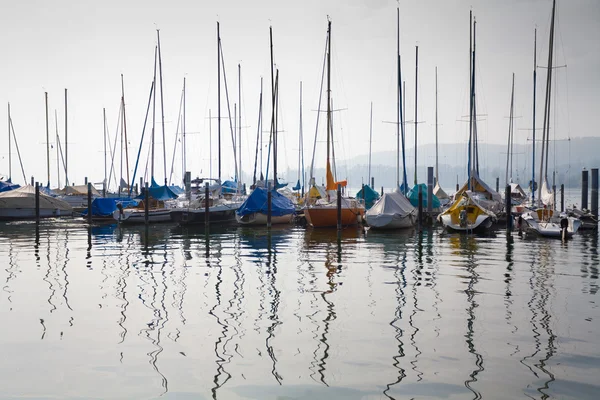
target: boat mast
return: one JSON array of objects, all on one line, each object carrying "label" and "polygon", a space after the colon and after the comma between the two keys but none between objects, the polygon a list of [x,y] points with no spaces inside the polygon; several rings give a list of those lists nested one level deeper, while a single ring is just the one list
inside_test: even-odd
[{"label": "boat mast", "polygon": [[[277,151],[276,138],[277,133],[276,130],[275,114],[276,104],[276,97],[274,75],[273,47],[272,30],[272,26],[270,26],[270,47],[271,69],[272,96],[272,112],[271,131],[273,146],[273,162],[274,184],[275,189],[278,183],[277,174],[277,164],[276,155]],[[268,179],[265,183],[268,187]],[[268,176],[268,170],[267,172],[267,178]]]},{"label": "boat mast", "polygon": [[212,109],[209,109],[209,177],[211,178],[213,177],[212,172]]},{"label": "boat mast", "polygon": [[49,189],[50,185],[50,163],[49,156],[50,158],[49,151],[49,131],[48,110],[48,94],[49,93],[45,92],[46,120],[46,132],[47,162],[47,186]]},{"label": "boat mast", "polygon": [[[397,166],[396,171],[396,189],[400,188],[400,134],[402,128],[402,137],[404,140],[404,134],[403,125],[401,128],[402,118],[402,109],[401,105],[402,101],[401,82],[400,53],[400,39],[399,16],[399,7],[397,7],[397,71],[398,75],[397,96],[397,147],[396,162]],[[404,148],[403,153],[404,155]],[[370,163],[369,166],[370,169]]]},{"label": "boat mast", "polygon": [[415,187],[418,184],[417,179],[417,134],[418,118],[417,120],[418,112],[418,46],[416,46],[416,52],[415,75],[415,119],[414,123],[415,127],[415,137],[414,160],[415,164],[414,177],[414,183]]},{"label": "boat mast", "polygon": [[436,143],[435,147],[436,161],[436,167],[435,176],[436,184],[439,185],[439,177],[438,173],[439,169],[438,158],[438,80],[437,65],[435,68],[435,133]]},{"label": "boat mast", "polygon": [[153,88],[154,90],[152,94],[152,120],[151,143],[151,180],[155,179],[154,178],[154,172],[155,150],[155,130],[156,98],[156,78],[157,56],[157,46],[155,46],[155,60],[154,65]]},{"label": "boat mast", "polygon": [[[555,7],[555,0],[553,2],[549,43],[548,66],[548,72],[546,86],[545,104],[544,113],[543,129],[542,148],[540,170],[540,180],[545,183],[547,179],[548,150],[549,132],[549,124],[551,96],[552,65],[554,29]],[[541,200],[541,191],[542,187],[541,183],[538,187],[538,199]]]},{"label": "boat mast", "polygon": [[[328,175],[330,172],[330,154],[331,150],[330,146],[331,134],[331,96],[330,81],[331,73],[330,69],[331,65],[330,55],[331,41],[331,22],[329,19],[328,24],[328,35],[327,58],[327,121],[327,161]],[[328,201],[330,196],[328,192]],[[329,186],[327,189],[330,190]]]},{"label": "boat mast", "polygon": [[163,136],[163,153],[164,175],[164,185],[167,185],[166,160],[166,142],[164,120],[164,104],[163,87],[162,64],[161,56],[160,39],[160,32],[157,28],[158,50],[159,71],[160,85],[161,112],[162,138]]},{"label": "boat mast", "polygon": [[477,124],[476,97],[476,33],[476,19],[473,22],[473,62],[472,71],[473,75],[472,86],[473,108],[473,153],[474,169],[479,177],[478,139]]},{"label": "boat mast", "polygon": [[473,46],[472,44],[473,36],[472,27],[473,29],[472,16],[472,9],[470,12],[470,21],[469,62],[469,105],[469,130],[468,153],[468,190],[471,190],[472,149],[473,133],[473,57],[472,50]]},{"label": "boat mast", "polygon": [[300,184],[300,179],[302,176],[302,180],[301,187],[302,195],[303,197],[304,183],[304,179],[303,156],[303,143],[302,108],[302,81],[300,81],[300,99],[299,106],[300,104],[299,115],[299,146],[298,153],[299,151],[298,158],[298,181]]},{"label": "boat mast", "polygon": [[239,175],[238,191],[242,192],[240,187],[242,180],[242,115],[241,111],[242,107],[241,98],[241,64],[238,64],[238,108],[239,112],[238,119],[239,120],[238,127],[238,138],[239,160]]},{"label": "boat mast", "polygon": [[[514,72],[512,78],[512,82],[511,101],[509,117],[508,143],[507,148],[507,154],[506,169],[505,180],[507,187],[509,183],[509,170],[510,172],[510,177],[512,182],[512,152],[513,118],[514,96]],[[510,167],[508,166],[510,161]]]},{"label": "boat mast", "polygon": [[121,74],[122,94],[122,110],[123,126],[123,130],[125,146],[125,166],[127,178],[127,187],[131,186],[130,185],[130,180],[128,164],[128,143],[126,125],[125,101],[124,88],[124,81],[123,74]]},{"label": "boat mast", "polygon": [[61,187],[60,180],[60,151],[59,153],[60,145],[58,131],[57,111],[55,109],[55,127],[56,143],[57,163],[57,183],[58,183],[57,187],[59,188]]},{"label": "boat mast", "polygon": [[367,185],[370,185],[371,179],[371,169],[372,149],[372,128],[373,112],[372,114],[373,108],[373,104],[371,101],[370,108],[370,129],[369,150],[369,155],[368,176],[368,180]]},{"label": "boat mast", "polygon": [[9,182],[12,182],[12,168],[11,147],[11,122],[10,107],[10,103],[8,103],[8,139],[9,147],[8,145],[9,151],[9,176],[8,178]]},{"label": "boat mast", "polygon": [[103,136],[104,158],[104,174],[103,187],[103,191],[105,194],[107,183],[107,170],[106,149],[106,137],[107,133],[106,120],[106,112],[104,107],[103,110]]},{"label": "boat mast", "polygon": [[221,82],[220,78],[221,74],[220,70],[221,64],[221,60],[220,49],[221,45],[220,30],[220,25],[217,20],[217,49],[218,83],[218,108],[217,112],[218,112],[217,118],[218,122],[218,181],[221,185]]},{"label": "boat mast", "polygon": [[68,131],[68,112],[67,101],[68,99],[67,94],[67,90],[65,87],[65,183],[67,187],[69,185],[68,174],[68,135],[67,137]]},{"label": "boat mast", "polygon": [[532,179],[531,183],[532,201],[532,205],[536,204],[535,203],[535,193],[536,189],[535,184],[535,156],[536,126],[535,122],[536,120],[535,116],[536,116],[535,108],[536,100],[536,75],[537,65],[536,58],[537,40],[537,27],[534,31],[534,51],[533,86],[533,127],[532,156]]},{"label": "boat mast", "polygon": [[183,109],[182,132],[182,165],[182,176],[183,186],[185,187],[186,181],[185,183],[186,165],[186,108],[186,79],[184,76],[183,89]]}]

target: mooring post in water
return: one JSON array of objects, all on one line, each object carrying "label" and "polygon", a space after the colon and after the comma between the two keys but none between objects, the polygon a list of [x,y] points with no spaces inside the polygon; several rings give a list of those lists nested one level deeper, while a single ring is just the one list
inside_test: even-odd
[{"label": "mooring post in water", "polygon": [[337,186],[337,229],[340,230],[342,229],[342,211],[341,207],[342,207],[341,186],[339,183]]},{"label": "mooring post in water", "polygon": [[496,180],[496,192],[499,193],[499,177],[497,177]]},{"label": "mooring post in water", "polygon": [[564,212],[564,184],[561,184],[560,193],[561,191],[561,206],[560,211],[563,212]]},{"label": "mooring post in water", "polygon": [[148,225],[149,221],[149,193],[148,182],[145,182],[144,202],[144,210],[145,220],[145,224]]},{"label": "mooring post in water", "polygon": [[209,184],[207,181],[205,184],[205,215],[204,213],[205,225],[208,226],[210,222],[209,204],[210,206],[209,199],[210,194],[209,189]]},{"label": "mooring post in water", "polygon": [[418,185],[418,227],[420,231],[422,229],[423,221],[423,196],[422,187]]},{"label": "mooring post in water", "polygon": [[87,185],[87,196],[88,214],[87,212],[88,220],[88,224],[91,225],[92,223],[92,184],[88,182]]},{"label": "mooring post in water", "polygon": [[140,181],[139,185],[140,191],[143,187],[144,189],[144,184],[143,177],[140,177]]},{"label": "mooring post in water", "polygon": [[371,177],[371,188],[374,189],[374,177]]},{"label": "mooring post in water", "polygon": [[581,209],[583,210],[588,208],[588,182],[589,176],[588,171],[584,169],[582,172],[582,183],[581,204]]},{"label": "mooring post in water", "polygon": [[598,212],[599,190],[599,168],[593,168],[591,176],[592,180],[591,185],[591,211],[596,220],[598,219]]},{"label": "mooring post in water", "polygon": [[433,167],[428,167],[427,180],[427,204],[428,222],[429,224],[429,220],[432,216],[433,210],[433,201],[434,171]]},{"label": "mooring post in water", "polygon": [[361,195],[363,200],[365,204],[365,209],[366,207],[366,202],[365,191],[365,187],[364,183],[362,184]]},{"label": "mooring post in water", "polygon": [[88,177],[86,177],[88,176],[84,177],[84,183],[87,187],[88,183]]},{"label": "mooring post in water", "polygon": [[383,196],[384,192],[384,188],[382,185],[381,190],[381,196]]},{"label": "mooring post in water", "polygon": [[39,182],[35,182],[35,208],[36,222],[39,223],[40,217],[40,186]]},{"label": "mooring post in water", "polygon": [[554,185],[552,186],[553,200],[553,209],[556,210],[557,208],[557,200],[556,189],[556,185]]},{"label": "mooring post in water", "polygon": [[269,189],[267,193],[267,228],[271,228],[272,220],[272,193],[270,184],[268,185]]},{"label": "mooring post in water", "polygon": [[505,201],[506,223],[506,228],[507,234],[510,234],[512,227],[512,212],[511,185],[509,184],[508,183],[505,189]]},{"label": "mooring post in water", "polygon": [[32,175],[31,180],[31,186],[35,186],[34,182],[34,178]]},{"label": "mooring post in water", "polygon": [[106,181],[103,181],[102,197],[106,198]]}]

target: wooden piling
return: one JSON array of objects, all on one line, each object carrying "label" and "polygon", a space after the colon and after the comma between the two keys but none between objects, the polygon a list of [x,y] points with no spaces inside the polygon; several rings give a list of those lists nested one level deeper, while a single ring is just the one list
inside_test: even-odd
[{"label": "wooden piling", "polygon": [[433,167],[428,167],[427,172],[427,202],[428,200],[427,209],[428,217],[432,217],[431,216],[433,212],[433,201],[434,171]]},{"label": "wooden piling", "polygon": [[[499,193],[499,177],[497,177],[496,180],[496,192]],[[508,181],[507,184],[508,186]]]},{"label": "wooden piling", "polygon": [[374,177],[371,177],[371,188],[374,189]]},{"label": "wooden piling", "polygon": [[272,191],[270,190],[270,186],[269,184],[269,189],[267,193],[267,227],[270,228],[271,228],[272,215]]},{"label": "wooden piling", "polygon": [[88,181],[87,186],[87,196],[88,214],[87,212],[88,220],[88,224],[91,225],[92,223],[92,185]]},{"label": "wooden piling", "polygon": [[208,226],[210,222],[209,200],[210,193],[209,188],[209,184],[207,181],[205,184],[205,213],[204,217],[205,221],[205,225]]},{"label": "wooden piling", "polygon": [[583,210],[588,208],[588,193],[589,175],[588,171],[584,169],[582,172],[582,182],[581,203],[581,209]]},{"label": "wooden piling", "polygon": [[423,187],[419,186],[418,193],[418,229],[421,230],[423,225],[423,195],[422,188]]},{"label": "wooden piling", "polygon": [[342,214],[341,207],[342,203],[341,192],[341,186],[339,183],[337,186],[337,229],[340,230],[342,229]]},{"label": "wooden piling", "polygon": [[145,224],[148,225],[149,221],[149,191],[148,182],[145,182],[144,204],[144,206]]},{"label": "wooden piling", "polygon": [[35,207],[36,223],[39,223],[40,217],[40,186],[39,182],[35,182]]},{"label": "wooden piling", "polygon": [[564,198],[565,200],[564,193],[564,184],[561,184],[560,193],[561,191],[561,206],[560,211],[563,212],[564,212]]},{"label": "wooden piling", "polygon": [[598,212],[599,190],[599,168],[593,168],[591,176],[592,180],[591,185],[591,211],[596,220],[598,219]]},{"label": "wooden piling", "polygon": [[511,235],[510,234],[512,227],[512,212],[511,191],[511,185],[509,184],[508,183],[505,189],[505,202],[506,224],[506,229],[507,235]]}]

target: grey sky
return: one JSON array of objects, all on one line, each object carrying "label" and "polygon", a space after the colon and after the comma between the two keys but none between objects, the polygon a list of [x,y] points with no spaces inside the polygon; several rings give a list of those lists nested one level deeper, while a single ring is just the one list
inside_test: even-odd
[{"label": "grey sky", "polygon": [[[54,109],[58,110],[59,134],[64,137],[64,88],[69,88],[69,180],[81,183],[86,175],[96,182],[103,180],[102,108],[106,106],[110,133],[114,137],[120,97],[120,73],[125,75],[130,167],[133,171],[152,75],[156,27],[161,30],[168,165],[169,171],[183,77],[187,77],[187,131],[195,133],[188,137],[188,169],[195,175],[208,175],[208,108],[216,115],[216,23],[219,19],[231,103],[237,102],[237,64],[241,61],[243,116],[243,162],[246,173],[252,173],[261,75],[264,79],[265,97],[270,84],[269,65],[269,25],[273,26],[275,60],[280,72],[280,128],[285,130],[280,146],[280,171],[297,166],[299,80],[304,82],[304,119],[305,149],[312,149],[320,77],[328,14],[332,20],[332,93],[335,108],[348,108],[334,116],[339,160],[368,152],[369,102],[374,102],[374,132],[373,151],[391,150],[395,145],[395,127],[381,122],[395,119],[396,64],[396,1],[218,1],[69,1],[6,1],[0,19],[3,62],[0,80],[0,99],[3,104],[11,103],[12,117],[27,175],[46,181],[44,90],[49,92],[51,139],[54,143]],[[447,142],[466,141],[467,125],[458,121],[468,110],[468,20],[471,7],[477,20],[477,70],[478,112],[487,115],[480,125],[481,141],[505,143],[508,121],[511,74],[516,73],[515,91],[516,129],[530,128],[532,109],[533,30],[538,26],[538,65],[546,65],[551,0],[463,1],[424,1],[400,1],[402,71],[407,90],[407,119],[414,119],[415,45],[419,44],[419,121],[419,143],[431,143],[434,139],[434,69],[438,66],[440,141]],[[556,137],[597,136],[600,84],[600,2],[596,0],[558,1],[555,62],[569,68],[556,70],[556,112],[552,123]],[[233,176],[231,142],[228,121],[223,120],[223,177]],[[541,126],[545,70],[538,69],[538,126]],[[8,173],[6,128],[3,128],[0,167],[0,174]],[[162,153],[156,152],[156,180],[163,180]],[[51,150],[51,184],[56,187],[56,152]],[[23,183],[13,147],[13,180]],[[516,142],[524,144],[530,131],[517,130]],[[216,120],[213,124],[213,155],[216,159]],[[414,129],[408,126],[408,147],[412,147]],[[7,127],[6,112],[0,113],[0,126]],[[264,123],[267,127],[271,108],[265,106]],[[324,166],[323,151],[316,155],[319,166]],[[181,176],[177,155],[175,181]],[[308,166],[312,151],[306,150],[305,157]],[[141,165],[146,163],[146,151],[142,151]],[[292,182],[297,178],[280,174]]]}]

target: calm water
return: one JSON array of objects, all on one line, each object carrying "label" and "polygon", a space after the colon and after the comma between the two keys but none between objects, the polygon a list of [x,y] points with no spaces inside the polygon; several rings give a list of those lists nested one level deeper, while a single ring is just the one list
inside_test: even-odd
[{"label": "calm water", "polygon": [[0,224],[0,398],[245,399],[383,399],[428,398],[461,399],[551,398],[596,399],[600,390],[600,319],[598,234],[581,234],[569,242],[513,235],[510,241],[502,230],[488,236],[464,236],[436,231],[385,234],[345,230],[339,239],[335,231],[294,228],[259,229],[231,228],[206,235],[204,229],[188,230],[169,225],[146,228],[95,227],[89,231],[80,221],[42,221],[36,240],[35,223]]}]

